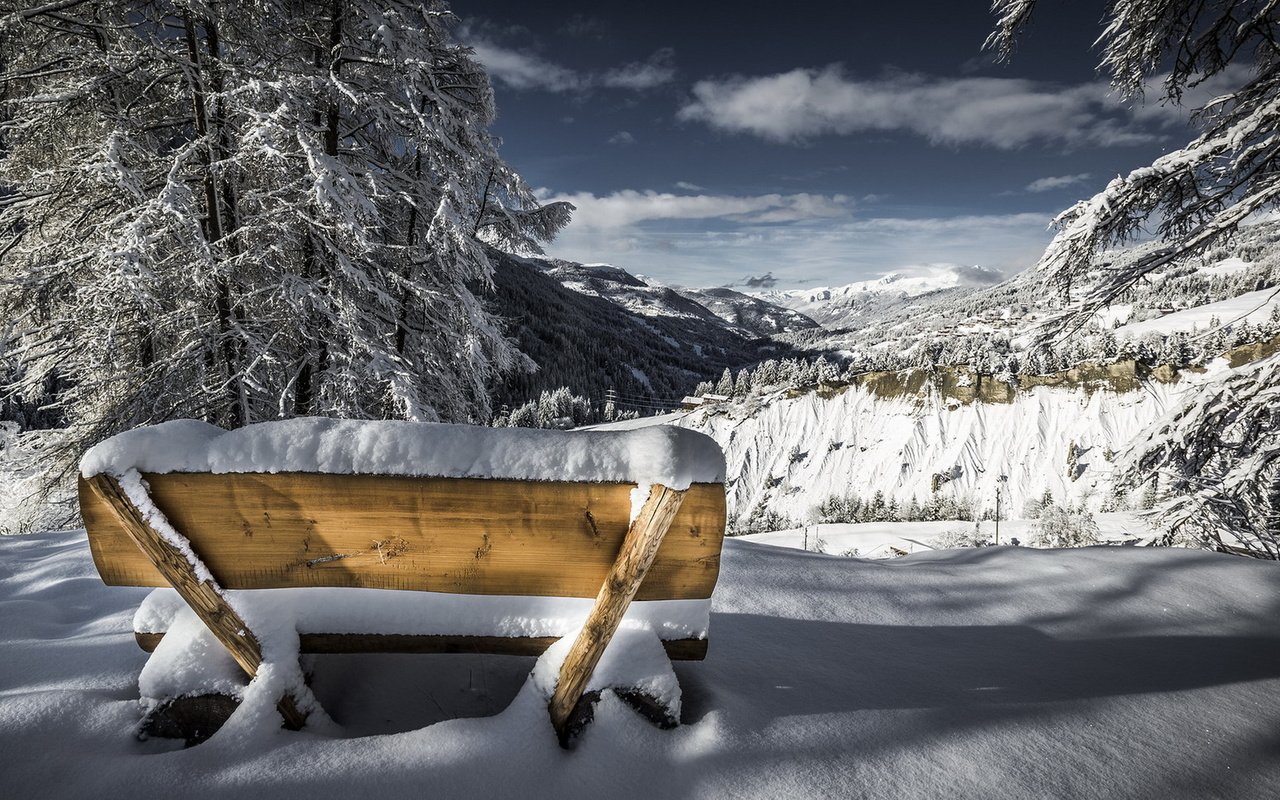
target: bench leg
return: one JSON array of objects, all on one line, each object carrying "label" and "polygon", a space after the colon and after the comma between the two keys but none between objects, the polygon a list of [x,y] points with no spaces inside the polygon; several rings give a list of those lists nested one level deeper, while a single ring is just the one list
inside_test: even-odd
[{"label": "bench leg", "polygon": [[614,564],[602,586],[585,624],[572,646],[562,665],[555,691],[549,703],[551,720],[563,747],[568,747],[575,710],[602,655],[653,562],[663,539],[682,503],[686,492],[655,484],[641,511],[629,528]]},{"label": "bench leg", "polygon": [[[195,564],[180,550],[157,531],[127,495],[116,478],[107,474],[100,474],[88,479],[89,486],[107,503],[129,536],[250,677],[255,677],[262,662],[261,644],[253,632],[239,615],[227,602],[220,587],[211,575],[203,580],[197,576]],[[306,718],[292,695],[286,695],[278,701],[278,708],[286,727],[297,730],[304,726]]]}]

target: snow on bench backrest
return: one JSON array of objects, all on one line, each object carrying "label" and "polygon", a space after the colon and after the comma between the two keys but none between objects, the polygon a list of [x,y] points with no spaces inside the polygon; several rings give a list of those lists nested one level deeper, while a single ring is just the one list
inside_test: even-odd
[{"label": "snow on bench backrest", "polygon": [[[156,509],[184,536],[225,589],[342,586],[496,595],[594,597],[612,564],[632,516],[652,483],[690,490],[636,599],[708,598],[717,578],[724,519],[724,459],[713,439],[667,425],[619,432],[569,432],[414,423],[297,419],[226,431],[197,421],[177,421],[124,433],[91,449],[81,462],[81,475],[143,473]],[[81,481],[81,505],[95,561],[105,582],[117,585],[164,586],[166,582],[121,529],[112,514]]]}]

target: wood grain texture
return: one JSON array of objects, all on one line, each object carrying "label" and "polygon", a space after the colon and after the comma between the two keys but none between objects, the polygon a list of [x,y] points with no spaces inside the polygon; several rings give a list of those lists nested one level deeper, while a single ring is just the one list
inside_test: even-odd
[{"label": "wood grain texture", "polygon": [[[197,578],[193,565],[185,555],[153,529],[113,477],[104,474],[88,479],[88,488],[108,509],[118,524],[164,579],[167,586],[171,585],[230,653],[243,670],[251,677],[255,676],[262,662],[260,642],[244,621],[223,597],[217,583]],[[299,711],[292,695],[286,695],[277,704],[287,727],[301,729],[307,717]]]},{"label": "wood grain texture", "polygon": [[641,510],[630,526],[616,560],[599,590],[593,607],[562,665],[557,685],[549,704],[551,719],[563,746],[567,743],[570,733],[569,722],[605,649],[615,633],[627,608],[639,589],[656,557],[665,536],[682,506],[686,493],[655,484]]},{"label": "wood grain texture", "polygon": [[[476,594],[595,597],[613,565],[629,526],[631,484],[576,483],[288,473],[274,474],[176,474],[144,474],[156,505],[183,534],[222,586],[229,589],[331,586],[400,589]],[[719,484],[695,484],[689,489],[636,599],[692,599],[709,597],[717,579],[725,520],[724,486]],[[112,585],[161,586],[170,585],[127,534],[109,508],[81,479],[80,502],[95,562],[105,582]]]},{"label": "wood grain texture", "polygon": [[[300,652],[309,654],[391,653],[412,654],[474,653],[498,655],[539,656],[559,638],[557,637],[520,637],[388,634],[352,634],[301,633],[300,637]],[[683,661],[705,660],[708,647],[707,639],[662,640],[669,659]],[[165,632],[135,632],[135,638],[139,647],[148,653],[154,651],[164,636]]]}]

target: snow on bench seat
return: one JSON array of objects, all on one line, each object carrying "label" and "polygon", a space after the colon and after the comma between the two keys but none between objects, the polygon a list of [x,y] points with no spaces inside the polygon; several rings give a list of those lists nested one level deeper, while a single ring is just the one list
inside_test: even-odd
[{"label": "snow on bench seat", "polygon": [[725,477],[725,460],[716,442],[706,435],[673,426],[658,426],[625,431],[563,431],[395,421],[366,421],[319,418],[298,418],[256,424],[230,431],[197,420],[176,420],[121,433],[91,448],[81,460],[80,473],[86,478],[103,473],[123,475],[132,469],[142,473],[274,473],[289,472],[584,482],[623,482],[683,489],[694,483],[722,483]]},{"label": "snow on bench seat", "polygon": [[[234,607],[252,615],[258,606],[283,620],[290,620],[299,634],[370,634],[414,636],[563,637],[580,627],[594,601],[586,598],[472,595],[369,589],[297,588],[265,590],[235,590],[227,593]],[[702,639],[707,636],[710,599],[635,601],[629,606],[621,627],[652,630],[662,640]],[[185,604],[175,590],[162,588],[149,593],[134,616],[134,630],[139,634],[167,632]]]}]

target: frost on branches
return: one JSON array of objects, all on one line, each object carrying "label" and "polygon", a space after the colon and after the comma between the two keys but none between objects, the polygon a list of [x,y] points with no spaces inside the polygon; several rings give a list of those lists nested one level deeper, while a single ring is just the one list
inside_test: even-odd
[{"label": "frost on branches", "polygon": [[1208,383],[1195,390],[1187,402],[1148,431],[1147,440],[1136,443],[1138,458],[1128,466],[1127,481],[1138,484],[1150,476],[1172,494],[1154,510],[1168,528],[1173,538],[1210,541],[1217,547],[1280,560],[1280,357],[1275,356],[1233,372],[1225,381]]},{"label": "frost on branches", "polygon": [[487,388],[495,374],[523,360],[476,296],[490,287],[489,245],[533,252],[568,221],[568,204],[538,205],[531,191],[499,157],[488,127],[495,114],[490,81],[470,51],[450,40],[451,15],[442,3],[397,0],[81,0],[0,13],[0,335],[16,393],[59,409],[65,430],[43,432],[45,451],[68,469],[86,445],[140,423],[194,416],[229,428],[275,417],[306,414],[483,422],[489,416]]},{"label": "frost on branches", "polygon": [[[1195,112],[1201,134],[1188,145],[1112,181],[1103,191],[1065,211],[1056,221],[1058,232],[1038,264],[1039,277],[1063,298],[1063,310],[1047,326],[1049,336],[1078,328],[1096,311],[1151,274],[1188,255],[1199,253],[1231,237],[1245,219],[1280,204],[1280,27],[1275,0],[1114,0],[1108,4],[1102,36],[1102,65],[1119,94],[1129,99],[1143,94],[1154,79],[1159,85],[1159,101],[1180,103],[1186,91],[1211,80],[1234,87]],[[1211,545],[1229,543],[1254,555],[1280,559],[1280,486],[1276,486],[1280,439],[1277,389],[1280,385],[1280,355],[1276,355],[1192,397],[1131,453],[1131,477],[1144,481],[1156,478],[1179,493],[1160,508],[1166,523]],[[1030,19],[1037,0],[993,0],[998,25],[987,43],[1008,58],[1018,34]],[[1105,264],[1095,260],[1096,254],[1138,235],[1152,222],[1159,238]]]}]

